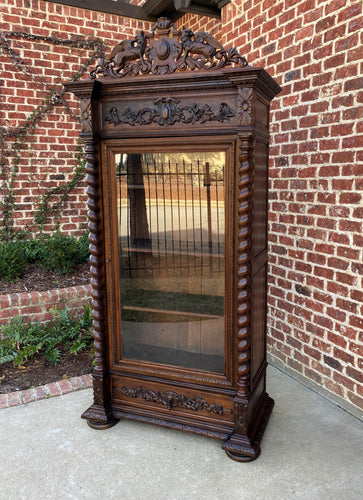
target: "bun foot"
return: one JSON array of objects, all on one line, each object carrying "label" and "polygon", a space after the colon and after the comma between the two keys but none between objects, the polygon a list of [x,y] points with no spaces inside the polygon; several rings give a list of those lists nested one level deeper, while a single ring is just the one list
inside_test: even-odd
[{"label": "bun foot", "polygon": [[87,424],[93,429],[100,430],[104,430],[112,427],[116,425],[119,421],[118,419],[113,419],[107,422],[99,422],[87,420]]},{"label": "bun foot", "polygon": [[260,447],[259,449],[255,451],[255,454],[251,453],[251,455],[242,455],[235,452],[233,452],[229,450],[225,450],[226,453],[228,457],[235,461],[240,462],[250,462],[256,459],[260,454]]}]

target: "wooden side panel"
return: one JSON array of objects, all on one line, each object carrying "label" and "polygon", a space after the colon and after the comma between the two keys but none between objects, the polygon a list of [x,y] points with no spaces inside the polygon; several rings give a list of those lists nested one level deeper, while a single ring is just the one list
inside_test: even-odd
[{"label": "wooden side panel", "polygon": [[252,305],[252,318],[251,353],[251,381],[253,385],[255,377],[265,359],[265,355],[266,351],[265,346],[266,320],[266,263],[255,273],[253,280]]},{"label": "wooden side panel", "polygon": [[268,145],[263,142],[256,141],[255,146],[255,157],[254,180],[254,207],[253,218],[254,222],[253,251],[254,258],[267,248],[267,198],[268,152]]}]

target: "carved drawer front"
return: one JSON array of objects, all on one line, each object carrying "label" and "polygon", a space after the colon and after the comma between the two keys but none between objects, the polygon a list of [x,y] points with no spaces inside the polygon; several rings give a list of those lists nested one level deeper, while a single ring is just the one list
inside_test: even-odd
[{"label": "carved drawer front", "polygon": [[112,383],[112,388],[113,400],[115,404],[121,403],[123,407],[134,408],[146,407],[151,410],[174,415],[187,415],[194,418],[208,419],[220,421],[233,421],[233,399],[216,393],[176,387],[171,388],[170,384],[164,384],[148,383],[147,381],[123,378],[121,381],[119,378],[113,378]]}]

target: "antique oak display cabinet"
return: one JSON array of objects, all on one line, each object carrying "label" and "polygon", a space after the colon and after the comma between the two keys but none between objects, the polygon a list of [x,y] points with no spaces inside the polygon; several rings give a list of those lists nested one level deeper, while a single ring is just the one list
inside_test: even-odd
[{"label": "antique oak display cabinet", "polygon": [[226,50],[209,34],[178,27],[161,17],[149,33],[142,32],[132,40],[124,40],[113,49],[109,59],[100,61],[88,80],[67,83],[66,87],[80,99],[82,137],[86,146],[94,337],[95,341],[94,403],[83,415],[92,428],[104,429],[125,418],[193,432],[223,440],[223,448],[230,457],[239,461],[254,460],[260,452],[260,441],[274,402],[265,391],[266,365],[267,172],[268,168],[269,102],[281,89],[262,68],[250,67],[234,48]]}]

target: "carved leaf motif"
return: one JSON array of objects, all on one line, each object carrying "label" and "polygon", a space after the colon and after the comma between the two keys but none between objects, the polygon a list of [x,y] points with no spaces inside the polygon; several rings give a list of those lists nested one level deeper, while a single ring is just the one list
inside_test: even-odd
[{"label": "carved leaf motif", "polygon": [[117,107],[112,107],[104,120],[115,125],[122,123],[133,126],[138,125],[140,126],[155,123],[161,126],[173,125],[177,123],[193,124],[197,122],[204,123],[210,121],[217,121],[221,122],[228,121],[236,115],[226,103],[220,103],[218,112],[214,112],[208,104],[200,105],[196,103],[181,107],[178,106],[179,100],[170,97],[168,98],[161,98],[154,101],[155,108],[144,108],[138,111],[133,111],[128,107],[121,113]]},{"label": "carved leaf motif", "polygon": [[209,403],[200,397],[188,398],[184,394],[179,394],[173,391],[159,392],[155,392],[142,386],[135,388],[131,388],[127,386],[123,386],[123,387],[115,389],[121,392],[124,396],[136,398],[139,397],[145,400],[163,404],[170,410],[173,408],[181,406],[194,411],[198,411],[205,410],[209,412],[217,414],[232,413],[232,410],[228,409],[224,409],[220,403],[212,404]]},{"label": "carved leaf motif", "polygon": [[244,88],[239,90],[238,97],[239,105],[239,109],[238,126],[246,126],[251,125],[252,121],[252,88]]},{"label": "carved leaf motif", "polygon": [[235,432],[238,434],[245,434],[247,431],[247,404],[239,403],[235,403],[235,426],[236,424]]}]

